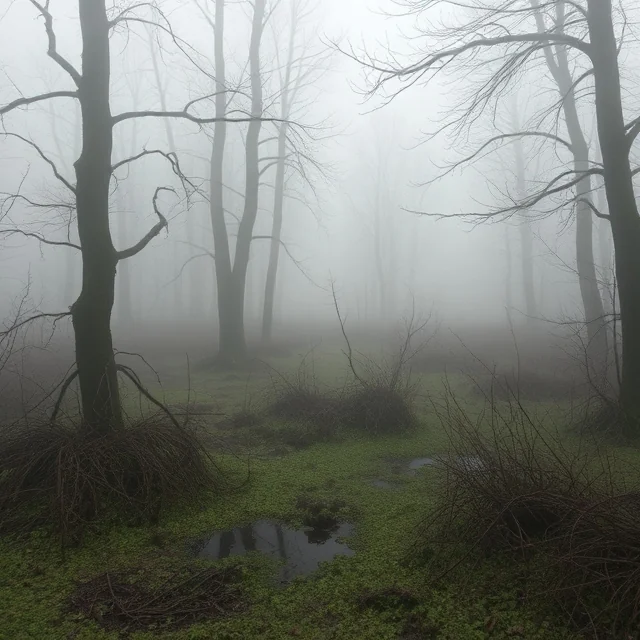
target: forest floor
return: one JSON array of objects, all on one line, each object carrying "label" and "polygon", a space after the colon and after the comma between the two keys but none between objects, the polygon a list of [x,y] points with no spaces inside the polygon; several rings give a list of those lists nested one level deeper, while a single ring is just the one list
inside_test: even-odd
[{"label": "forest floor", "polygon": [[[259,364],[252,371],[211,372],[191,362],[189,376],[182,361],[164,369],[162,390],[148,377],[149,386],[178,414],[187,407],[199,424],[226,484],[224,488],[194,500],[193,504],[169,506],[154,527],[129,526],[121,523],[88,533],[80,548],[62,551],[43,531],[34,531],[27,540],[0,539],[0,639],[27,639],[181,638],[346,640],[526,638],[563,639],[578,638],[565,625],[561,615],[544,599],[524,598],[523,593],[544,592],[544,586],[528,584],[519,567],[494,559],[474,559],[435,586],[428,578],[428,555],[415,544],[420,523],[432,502],[436,468],[410,462],[447,453],[448,442],[430,401],[443,390],[443,373],[426,373],[417,375],[419,428],[410,434],[372,438],[346,434],[336,441],[314,442],[289,437],[291,427],[267,415],[266,406],[280,375],[298,371],[300,354]],[[204,576],[211,566],[227,568],[234,581],[229,588],[220,578],[219,614],[191,625],[182,625],[180,610],[173,617],[160,614],[174,606],[161,599],[151,603],[159,617],[137,615],[143,607],[130,606],[125,614],[106,615],[133,592],[126,584],[163,585],[179,576]],[[339,386],[349,371],[338,348],[315,353],[312,373],[319,382]],[[308,538],[310,516],[328,519],[319,529],[327,558],[334,549],[340,553],[310,572],[301,530]],[[275,547],[280,556],[301,553],[293,572],[309,573],[282,581],[281,560],[264,553],[235,554],[217,560],[242,544],[249,548]],[[478,402],[467,379],[456,373],[448,380],[470,406]],[[194,581],[184,580],[176,586],[178,597],[194,588]],[[131,414],[138,409],[133,392],[127,400]],[[243,416],[232,422],[224,416]],[[220,531],[230,531],[223,542]]]}]

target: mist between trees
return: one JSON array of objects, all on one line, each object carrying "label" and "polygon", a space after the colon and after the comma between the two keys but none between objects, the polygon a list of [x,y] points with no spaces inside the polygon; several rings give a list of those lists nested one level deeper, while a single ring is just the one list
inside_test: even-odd
[{"label": "mist between trees", "polygon": [[[268,344],[281,326],[332,320],[328,283],[336,281],[346,310],[361,323],[390,324],[412,306],[435,310],[445,322],[512,323],[574,322],[583,325],[593,377],[609,376],[630,412],[639,412],[640,338],[636,339],[640,310],[633,148],[639,127],[624,82],[634,83],[635,40],[625,8],[609,3],[513,2],[455,8],[455,3],[393,2],[380,8],[398,17],[381,22],[364,6],[297,2],[218,3],[194,2],[121,6],[11,3],[4,14],[2,224],[6,273],[2,305],[7,317],[29,283],[19,322],[41,314],[51,319],[71,318],[84,407],[97,421],[119,419],[112,328],[120,335],[174,326],[173,342],[194,326],[209,332],[209,353],[230,364],[247,357],[247,333]],[[19,58],[11,53],[18,40],[29,43],[30,56]],[[358,44],[357,29],[366,25],[369,35]],[[618,373],[609,371],[616,352]]]}]

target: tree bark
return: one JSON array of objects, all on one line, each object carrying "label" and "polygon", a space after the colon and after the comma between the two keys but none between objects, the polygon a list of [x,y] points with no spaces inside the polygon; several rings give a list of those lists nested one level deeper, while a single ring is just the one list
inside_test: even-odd
[{"label": "tree bark", "polygon": [[113,305],[117,258],[109,227],[109,191],[113,137],[109,90],[110,74],[109,24],[104,0],[79,0],[80,24],[83,44],[82,59],[82,73],[79,84],[79,98],[82,115],[83,144],[81,154],[75,164],[77,183],[76,189],[78,231],[83,257],[82,291],[72,307],[72,318],[75,334],[76,360],[78,371],[84,424],[87,431],[103,433],[122,426],[123,422],[110,324]]},{"label": "tree bark", "polygon": [[629,423],[636,435],[640,430],[640,317],[640,219],[634,191],[633,180],[629,157],[630,144],[626,134],[622,102],[617,46],[613,24],[611,0],[588,0],[588,20],[591,54],[594,72],[597,125],[603,160],[604,178],[614,245],[622,337],[622,375],[620,398],[622,408],[631,419]]}]

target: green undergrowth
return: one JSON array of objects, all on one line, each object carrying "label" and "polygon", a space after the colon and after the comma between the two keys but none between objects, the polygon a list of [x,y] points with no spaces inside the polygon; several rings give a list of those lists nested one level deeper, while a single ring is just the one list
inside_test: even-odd
[{"label": "green undergrowth", "polygon": [[[338,505],[340,519],[354,524],[354,534],[347,543],[356,553],[351,557],[338,556],[307,578],[299,578],[284,588],[274,583],[275,562],[255,553],[216,562],[239,567],[244,606],[233,614],[171,631],[159,627],[130,634],[137,640],[154,638],[240,640],[245,638],[327,640],[387,640],[515,638],[568,640],[574,637],[543,602],[522,601],[523,578],[518,569],[495,560],[469,564],[436,587],[430,582],[428,555],[414,547],[419,522],[431,502],[435,470],[427,468],[413,475],[406,473],[409,459],[445,454],[448,444],[429,404],[428,393],[440,388],[440,376],[424,376],[417,408],[421,426],[403,437],[379,437],[374,439],[348,434],[336,441],[308,443],[303,447],[270,445],[264,434],[265,422],[261,420],[235,428],[210,427],[219,418],[207,420],[213,436],[243,431],[246,438],[236,438],[232,450],[211,448],[216,461],[229,483],[222,493],[197,497],[191,504],[169,508],[155,528],[117,526],[90,533],[81,548],[66,550],[63,559],[59,546],[41,532],[33,532],[27,540],[0,539],[0,639],[32,639],[117,640],[121,632],[103,628],[98,620],[81,615],[69,605],[76,585],[104,573],[135,569],[153,586],[172,568],[210,565],[212,561],[194,559],[189,552],[190,544],[222,530],[269,518],[291,526],[301,526],[314,504]],[[227,416],[248,408],[248,398],[258,397],[269,384],[269,375],[263,371],[247,380],[247,375],[215,373],[194,375],[189,398],[208,403],[207,393]],[[164,399],[174,405],[187,402],[186,391],[167,389]],[[386,480],[391,488],[373,487],[373,480]],[[269,429],[290,429],[272,420]]]},{"label": "green undergrowth", "polygon": [[[269,517],[300,526],[304,514],[298,506],[301,495],[338,499],[346,506],[341,514],[355,524],[355,535],[348,544],[357,552],[353,557],[338,557],[307,579],[298,579],[284,590],[272,584],[273,564],[260,556],[227,559],[221,562],[241,565],[247,608],[238,614],[164,634],[160,629],[132,634],[137,639],[154,637],[239,639],[244,638],[374,639],[397,638],[571,638],[518,601],[517,580],[493,565],[482,566],[463,590],[454,582],[434,591],[427,584],[424,565],[408,561],[418,519],[429,500],[429,470],[411,477],[389,462],[391,455],[398,460],[442,452],[445,443],[426,426],[411,439],[358,440],[318,445],[277,458],[250,460],[227,456],[219,461],[239,487],[224,495],[208,496],[182,508],[172,510],[156,529],[121,528],[90,537],[81,549],[68,551],[64,563],[55,544],[35,533],[27,543],[5,540],[0,543],[0,638],[118,638],[118,633],[103,630],[96,621],[85,619],[70,610],[67,603],[77,581],[85,580],[107,570],[114,572],[129,567],[143,567],[150,580],[168,566],[194,562],[187,554],[188,542],[216,531]],[[394,489],[378,489],[368,482],[375,477],[395,481]]]}]

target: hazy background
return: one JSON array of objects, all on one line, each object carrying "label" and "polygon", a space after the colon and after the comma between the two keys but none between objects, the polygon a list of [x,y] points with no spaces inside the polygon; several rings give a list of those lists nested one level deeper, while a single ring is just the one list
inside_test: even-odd
[{"label": "hazy background", "polygon": [[[298,121],[315,126],[308,148],[319,166],[307,168],[311,186],[292,170],[286,179],[294,198],[285,200],[283,239],[294,260],[281,253],[274,319],[275,334],[292,325],[315,327],[336,322],[330,285],[333,280],[341,306],[352,322],[393,322],[410,312],[412,305],[423,315],[433,311],[444,325],[505,326],[510,255],[512,317],[524,319],[519,263],[518,221],[473,225],[461,220],[438,220],[405,212],[404,208],[452,214],[478,209],[478,202],[493,205],[499,193],[513,188],[513,158],[509,145],[503,151],[504,162],[483,161],[425,187],[452,155],[446,139],[425,140],[424,133],[437,128],[439,117],[454,105],[457,91],[446,80],[407,91],[381,110],[379,97],[367,102],[356,89],[364,87],[362,66],[336,51],[330,58],[327,71],[305,90]],[[187,260],[213,246],[207,201],[196,193],[187,201],[181,191],[159,198],[170,225],[144,252],[128,261],[133,318],[126,317],[118,291],[113,317],[116,335],[170,326],[169,339],[180,340],[173,328],[209,330],[214,341],[217,326],[212,258],[205,256]],[[0,314],[5,318],[30,277],[32,303],[43,311],[64,311],[78,296],[81,279],[80,256],[72,249],[41,245],[35,239],[13,236],[2,243]],[[0,14],[0,102],[18,97],[18,87],[25,95],[69,86],[68,80],[47,57],[43,24],[27,1],[4,2]],[[327,0],[321,3],[303,29],[310,48],[318,51],[338,41],[343,49],[408,51],[401,33],[412,34],[412,19],[392,19],[375,12],[380,8],[393,9],[389,2]],[[581,316],[570,215],[533,222],[536,290],[541,317]],[[118,184],[111,201],[113,235],[117,249],[135,243],[156,221],[150,201],[157,185],[179,185],[163,159],[150,157],[118,173]],[[161,108],[145,28],[129,32],[123,27],[112,36],[112,111]],[[34,140],[58,161],[62,173],[73,181],[73,162],[78,153],[77,113],[71,100],[56,100],[52,107],[36,105],[5,118],[4,127]],[[35,200],[64,202],[66,194],[33,150],[16,140],[1,138],[0,143],[0,192],[21,192]],[[157,60],[169,108],[178,109],[195,96],[213,92],[213,82],[188,64],[164,34],[155,35],[163,45]],[[206,192],[211,129],[176,121],[172,125],[182,167]],[[175,30],[212,66],[214,37],[192,2],[161,2]],[[247,64],[250,8],[241,2],[228,3],[225,40],[228,80],[238,77]],[[159,119],[140,120],[136,132],[129,121],[117,126],[114,141],[114,161],[143,148],[168,150],[165,123]],[[18,200],[3,222],[65,240],[70,211],[28,207]],[[246,298],[246,324],[249,334],[260,326],[269,242],[256,239],[253,244]],[[230,125],[225,164],[226,208],[240,213],[244,177],[243,126]],[[61,53],[80,65],[77,1],[57,0],[51,3]],[[287,2],[281,4],[264,34],[262,55],[265,78],[265,106],[275,91],[275,41],[286,41]],[[261,189],[260,209],[254,235],[270,234],[273,188]],[[517,100],[524,115],[532,101],[546,99],[536,84],[524,83]],[[528,148],[530,163],[548,161]]]}]

